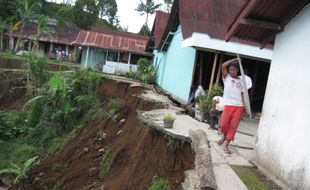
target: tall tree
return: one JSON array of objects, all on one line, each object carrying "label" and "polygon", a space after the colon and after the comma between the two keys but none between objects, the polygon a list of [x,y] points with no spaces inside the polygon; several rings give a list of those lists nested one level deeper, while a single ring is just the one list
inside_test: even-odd
[{"label": "tall tree", "polygon": [[174,1],[175,0],[164,0],[165,7],[167,12],[170,13],[172,5]]},{"label": "tall tree", "polygon": [[138,33],[139,35],[150,36],[150,30],[147,24],[144,24],[141,28],[139,32]]},{"label": "tall tree", "polygon": [[75,18],[75,22],[78,27],[84,29],[89,29],[96,21],[98,17],[99,9],[96,3],[96,0],[78,0],[75,2],[75,6],[73,8],[73,13]]},{"label": "tall tree", "polygon": [[160,8],[161,4],[155,4],[154,0],[146,0],[146,3],[145,3],[141,0],[140,1],[140,3],[139,3],[137,8],[135,10],[142,13],[139,15],[142,15],[146,14],[146,20],[145,24],[147,24],[148,20],[149,14],[151,15],[154,14],[157,9]]},{"label": "tall tree", "polygon": [[118,10],[116,1],[114,0],[98,0],[98,4],[100,16],[100,18],[103,18],[105,16],[107,17],[110,24],[114,24],[113,23],[116,19],[116,14]]},{"label": "tall tree", "polygon": [[11,1],[5,0],[0,0],[0,17],[4,20],[9,17],[15,15],[16,11],[16,0],[9,0]]},{"label": "tall tree", "polygon": [[33,3],[34,4],[29,5],[27,0],[19,0],[17,6],[18,16],[20,19],[21,20],[17,23],[20,24],[20,30],[17,42],[14,51],[17,52],[20,45],[21,37],[23,33],[25,26],[30,23],[31,20],[36,18],[37,16],[37,11],[41,8],[41,4],[37,2]]},{"label": "tall tree", "polygon": [[57,18],[57,23],[60,25],[74,26],[74,15],[72,7],[68,6],[64,6],[58,10],[56,20]]},{"label": "tall tree", "polygon": [[50,36],[55,33],[55,30],[52,28],[48,26],[48,16],[41,15],[38,19],[37,28],[37,32],[34,36],[34,44],[33,49],[34,51],[38,51],[39,49],[39,40],[42,36],[43,35],[48,35]]}]

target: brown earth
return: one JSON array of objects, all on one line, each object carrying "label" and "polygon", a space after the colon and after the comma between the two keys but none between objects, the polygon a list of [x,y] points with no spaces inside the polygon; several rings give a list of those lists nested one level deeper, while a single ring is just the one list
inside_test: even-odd
[{"label": "brown earth", "polygon": [[[0,69],[26,69],[27,67],[27,66],[23,60],[15,58],[10,58],[0,57]],[[53,71],[64,71],[73,70],[70,67],[61,65],[47,64],[46,66],[48,70]]]},{"label": "brown earth", "polygon": [[[167,139],[159,132],[151,129],[139,121],[137,115],[137,109],[142,110],[148,110],[165,107],[162,104],[141,99],[137,96],[145,90],[141,87],[130,88],[128,84],[113,81],[106,79],[103,85],[99,88],[100,95],[103,99],[117,97],[122,98],[127,102],[125,107],[121,112],[121,119],[118,121],[111,118],[106,118],[88,123],[77,131],[74,139],[67,143],[64,148],[45,161],[41,161],[40,165],[33,169],[30,173],[28,179],[24,181],[18,186],[11,189],[61,189],[65,190],[82,189],[128,190],[146,190],[151,186],[153,176],[165,177],[169,179],[169,183],[170,189],[176,190],[181,189],[180,185],[184,178],[184,171],[194,168],[194,156],[190,144],[186,143],[176,149],[172,149],[167,144]],[[100,163],[103,153],[98,150],[112,153],[112,162],[111,167],[107,175],[104,179],[99,179]],[[122,119],[126,119],[122,123]]]},{"label": "brown earth", "polygon": [[6,110],[11,109],[11,107],[24,104],[26,100],[26,74],[22,72],[6,71],[0,70],[0,84],[1,82],[0,88],[1,86],[0,93],[0,110]]}]

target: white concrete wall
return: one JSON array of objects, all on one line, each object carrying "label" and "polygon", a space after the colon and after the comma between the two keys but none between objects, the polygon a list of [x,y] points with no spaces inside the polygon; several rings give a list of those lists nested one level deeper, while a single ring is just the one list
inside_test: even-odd
[{"label": "white concrete wall", "polygon": [[287,185],[293,189],[310,190],[310,5],[307,5],[285,28],[284,32],[280,33],[276,38],[264,103],[260,122],[258,132],[254,158],[255,162],[274,175]]},{"label": "white concrete wall", "polygon": [[101,70],[105,73],[114,74],[119,74],[129,72],[130,70],[133,71],[137,71],[137,65],[134,65],[125,63],[109,61],[106,61],[106,63],[103,67],[103,70]]},{"label": "white concrete wall", "polygon": [[193,33],[191,37],[186,39],[182,42],[182,47],[196,47],[219,51],[230,52],[230,53],[243,55],[255,58],[259,58],[269,60],[273,57],[272,56],[273,50],[265,48],[261,49],[259,49],[261,48],[256,46],[239,43],[230,41],[231,42],[226,42],[226,41],[213,38],[211,38],[208,34],[202,33]]}]

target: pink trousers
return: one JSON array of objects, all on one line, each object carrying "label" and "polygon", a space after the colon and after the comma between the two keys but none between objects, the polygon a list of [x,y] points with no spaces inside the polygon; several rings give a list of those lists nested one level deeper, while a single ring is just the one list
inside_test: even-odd
[{"label": "pink trousers", "polygon": [[225,106],[221,117],[221,132],[226,136],[226,140],[230,141],[234,140],[234,137],[241,119],[244,111],[244,108],[240,106]]}]

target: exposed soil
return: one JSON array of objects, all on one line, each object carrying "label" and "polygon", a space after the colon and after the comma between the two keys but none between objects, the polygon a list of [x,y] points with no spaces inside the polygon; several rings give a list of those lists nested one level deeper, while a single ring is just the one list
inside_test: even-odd
[{"label": "exposed soil", "polygon": [[0,93],[0,110],[5,110],[9,109],[14,106],[21,105],[23,105],[26,100],[26,74],[22,72],[6,71],[0,70],[0,84],[1,82],[0,88],[1,86]]},{"label": "exposed soil", "polygon": [[[172,149],[167,145],[167,141],[164,136],[160,132],[153,130],[141,123],[138,119],[136,110],[149,110],[159,108],[163,108],[163,104],[144,100],[137,96],[143,92],[143,87],[130,88],[128,84],[113,81],[106,79],[103,84],[99,89],[101,99],[118,97],[124,99],[126,103],[126,107],[121,112],[121,119],[117,121],[111,118],[106,118],[88,123],[77,131],[75,138],[65,145],[63,149],[58,152],[50,158],[44,161],[30,172],[29,178],[13,189],[61,189],[65,190],[80,189],[130,190],[147,190],[151,185],[153,176],[165,177],[169,179],[169,183],[170,189],[176,190],[181,188],[180,184],[184,179],[184,172],[194,167],[194,156],[190,144],[186,143],[176,149]],[[110,170],[104,179],[99,179],[100,166],[100,162],[104,153],[102,151],[104,147],[104,152],[111,152],[113,158]]]},{"label": "exposed soil", "polygon": [[[26,69],[27,67],[27,66],[23,60],[14,58],[10,58],[0,57],[0,69]],[[61,65],[47,64],[46,66],[48,70],[53,71],[64,71],[71,70],[71,68],[67,66]]]}]

